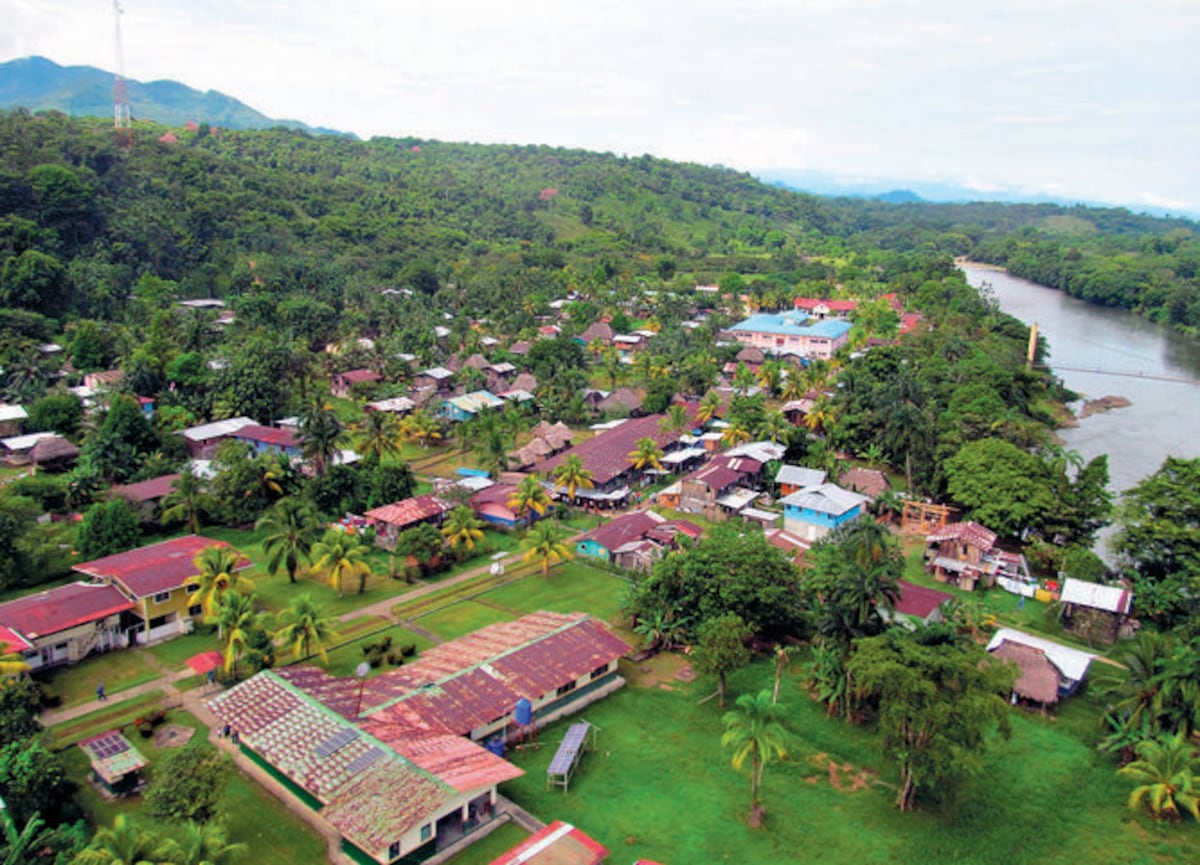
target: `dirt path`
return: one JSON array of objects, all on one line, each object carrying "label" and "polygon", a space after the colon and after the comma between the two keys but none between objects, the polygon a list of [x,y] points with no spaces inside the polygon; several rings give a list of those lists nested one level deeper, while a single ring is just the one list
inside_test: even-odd
[{"label": "dirt path", "polygon": [[42,726],[49,727],[75,720],[96,711],[116,706],[140,696],[156,691],[161,691],[169,702],[178,703],[181,699],[181,693],[175,686],[176,682],[195,675],[191,669],[185,669],[165,674],[160,678],[109,694],[106,700],[92,700],[63,709],[42,711],[41,718]]}]

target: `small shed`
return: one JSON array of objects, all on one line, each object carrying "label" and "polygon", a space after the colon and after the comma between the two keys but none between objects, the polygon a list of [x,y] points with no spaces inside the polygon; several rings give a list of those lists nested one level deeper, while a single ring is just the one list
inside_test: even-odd
[{"label": "small shed", "polygon": [[80,451],[73,443],[60,436],[52,436],[41,440],[36,443],[30,452],[30,459],[36,468],[44,471],[59,472],[68,470],[78,459]]},{"label": "small shed", "polygon": [[80,741],[79,746],[89,758],[91,768],[90,777],[101,791],[111,797],[130,795],[140,791],[145,784],[140,771],[148,764],[142,754],[117,730],[111,730]]}]

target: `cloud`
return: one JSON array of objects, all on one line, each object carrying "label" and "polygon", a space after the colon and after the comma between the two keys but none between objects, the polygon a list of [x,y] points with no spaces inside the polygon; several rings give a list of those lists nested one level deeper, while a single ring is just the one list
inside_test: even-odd
[{"label": "cloud", "polygon": [[1141,192],[1137,198],[1140,202],[1154,207],[1185,212],[1192,212],[1198,208],[1194,202],[1177,199],[1159,195],[1151,192]]}]

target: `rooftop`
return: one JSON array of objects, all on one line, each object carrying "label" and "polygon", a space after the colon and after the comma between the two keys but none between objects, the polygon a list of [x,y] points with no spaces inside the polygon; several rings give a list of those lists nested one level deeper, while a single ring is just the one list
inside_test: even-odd
[{"label": "rooftop", "polygon": [[941,606],[953,599],[953,595],[939,590],[914,584],[903,580],[897,580],[897,586],[899,593],[899,597],[895,607],[895,611],[904,615],[917,617],[922,620],[926,619]]},{"label": "rooftop", "polygon": [[102,619],[133,608],[133,604],[114,586],[80,582],[76,582],[28,595],[0,604],[0,625],[19,637],[24,644],[23,648],[32,648],[30,641]]},{"label": "rooftop", "polygon": [[[75,571],[100,579],[118,581],[136,598],[149,596],[181,587],[191,578],[197,576],[198,570],[193,560],[200,552],[211,547],[225,548],[229,546],[226,542],[195,535],[187,535],[73,566]],[[248,567],[250,563],[244,559],[239,562],[239,568]]]},{"label": "rooftop", "polygon": [[866,496],[846,490],[832,483],[826,483],[819,486],[802,489],[787,496],[781,500],[785,506],[835,515],[841,515],[867,502]]},{"label": "rooftop", "polygon": [[424,521],[447,511],[449,507],[446,503],[432,495],[426,494],[367,511],[364,516],[368,519],[375,520],[401,527]]},{"label": "rooftop", "polygon": [[678,441],[680,434],[659,428],[664,415],[659,414],[628,420],[534,466],[533,472],[548,475],[571,454],[578,455],[585,467],[592,472],[592,481],[598,485],[607,484],[631,468],[632,462],[628,454],[635,449],[638,440],[649,437],[662,449]]},{"label": "rooftop", "polygon": [[171,493],[173,484],[182,475],[174,473],[131,484],[115,486],[110,491],[115,495],[133,504],[138,504],[158,500]]},{"label": "rooftop", "polygon": [[759,313],[731,326],[729,330],[735,333],[740,331],[790,336],[798,336],[836,339],[846,334],[852,329],[848,322],[837,319],[827,319],[820,321],[804,323],[797,321],[795,317],[787,314],[773,314]]},{"label": "rooftop", "polygon": [[233,434],[235,438],[246,441],[263,443],[282,448],[298,448],[299,444],[294,433],[288,430],[254,424],[241,427]]},{"label": "rooftop", "polygon": [[949,540],[957,540],[980,549],[983,553],[991,550],[997,539],[996,533],[973,521],[950,523],[927,537],[927,543],[939,543]]}]

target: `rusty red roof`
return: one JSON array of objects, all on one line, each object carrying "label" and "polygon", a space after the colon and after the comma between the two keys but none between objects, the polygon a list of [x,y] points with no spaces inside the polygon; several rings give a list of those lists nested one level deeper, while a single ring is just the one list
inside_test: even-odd
[{"label": "rusty red roof", "polygon": [[160,499],[172,492],[172,484],[182,476],[178,473],[174,473],[131,484],[115,486],[111,489],[113,494],[133,504],[139,504]]},{"label": "rusty red roof", "polygon": [[597,865],[607,858],[610,851],[603,845],[572,825],[557,820],[535,833],[492,861],[489,865]]},{"label": "rusty red roof", "polygon": [[380,381],[383,377],[373,370],[367,369],[355,369],[340,374],[334,378],[340,377],[344,382],[351,384]]},{"label": "rusty red roof", "polygon": [[387,744],[407,760],[460,792],[468,792],[512,780],[525,773],[519,768],[462,736],[445,734],[418,737],[411,735],[411,729],[368,720],[364,725],[365,730]]},{"label": "rusty red roof", "polygon": [[[158,543],[73,566],[74,570],[93,577],[117,582],[135,598],[150,596],[181,587],[199,572],[192,560],[202,551],[210,547],[229,547],[226,542],[195,535],[190,535]],[[250,562],[242,558],[238,565],[239,569],[249,566]]]},{"label": "rusty red roof", "polygon": [[939,590],[914,584],[904,580],[897,580],[897,587],[900,593],[895,607],[896,612],[926,620],[936,609],[953,599],[953,595]]},{"label": "rusty red roof", "polygon": [[[32,648],[32,640],[95,621],[100,621],[107,617],[133,608],[134,604],[114,586],[76,582],[19,598],[0,604],[0,625],[20,640],[13,641],[16,648]],[[0,639],[8,640],[0,631]]]},{"label": "rusty red roof", "polygon": [[876,498],[890,489],[890,483],[884,473],[878,470],[861,467],[854,467],[843,472],[839,478],[839,483],[842,487]]},{"label": "rusty red roof", "polygon": [[399,527],[403,527],[436,517],[449,509],[446,503],[432,495],[426,494],[367,511],[364,516],[370,520],[375,520]]},{"label": "rusty red roof", "polygon": [[797,297],[794,303],[795,308],[811,312],[817,307],[823,305],[831,311],[836,312],[847,312],[854,311],[857,307],[857,301],[853,300],[838,300]]},{"label": "rusty red roof", "polygon": [[950,523],[927,537],[927,543],[938,543],[948,540],[959,540],[964,543],[975,547],[984,552],[990,551],[997,539],[996,533],[973,521]]},{"label": "rusty red roof", "polygon": [[588,440],[582,442],[534,466],[532,470],[539,474],[548,475],[571,454],[578,455],[586,469],[592,472],[592,482],[598,485],[606,484],[631,468],[632,461],[629,455],[634,450],[639,439],[652,438],[661,449],[677,442],[680,434],[659,428],[664,415],[658,414],[626,421],[613,429],[607,430]]},{"label": "rusty red roof", "polygon": [[653,511],[635,511],[617,517],[580,536],[576,542],[581,543],[590,541],[611,552],[629,542],[642,539],[651,532],[665,525],[668,520]]},{"label": "rusty red roof", "polygon": [[241,427],[232,436],[240,441],[258,442],[282,448],[299,448],[299,443],[292,431],[254,424]]}]

